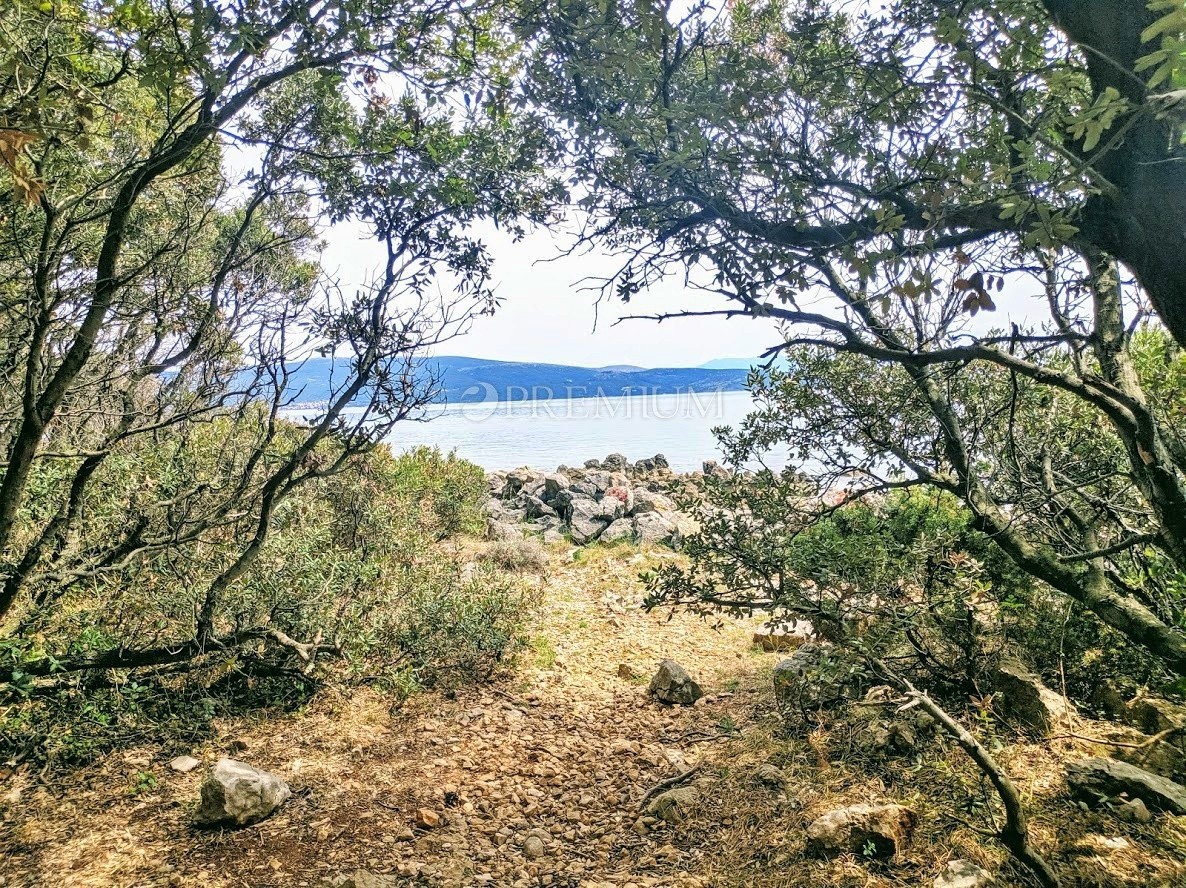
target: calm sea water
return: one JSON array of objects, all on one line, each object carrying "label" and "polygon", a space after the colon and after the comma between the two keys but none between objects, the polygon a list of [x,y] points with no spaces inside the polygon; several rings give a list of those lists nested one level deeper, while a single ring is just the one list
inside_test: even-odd
[{"label": "calm sea water", "polygon": [[452,406],[434,410],[426,422],[402,423],[387,440],[397,450],[419,445],[437,446],[444,451],[455,450],[458,455],[490,470],[526,466],[552,471],[560,464],[574,465],[618,451],[632,461],[662,453],[677,472],[699,469],[705,459],[718,459],[720,454],[711,428],[737,424],[753,407],[747,392],[710,393],[551,400],[542,402],[494,403]]}]

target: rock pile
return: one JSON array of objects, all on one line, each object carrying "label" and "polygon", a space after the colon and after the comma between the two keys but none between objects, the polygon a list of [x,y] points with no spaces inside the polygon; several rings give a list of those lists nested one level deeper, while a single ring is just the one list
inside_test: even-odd
[{"label": "rock pile", "polygon": [[541,534],[545,542],[561,541],[566,531],[575,544],[584,545],[597,540],[608,542],[626,540],[642,543],[674,545],[695,526],[688,516],[680,512],[669,494],[688,480],[671,471],[662,453],[631,464],[622,454],[611,454],[603,460],[589,460],[582,469],[561,466],[552,474],[526,468],[488,474],[490,497],[486,509],[488,522],[487,535],[493,539],[512,539],[528,533]]}]

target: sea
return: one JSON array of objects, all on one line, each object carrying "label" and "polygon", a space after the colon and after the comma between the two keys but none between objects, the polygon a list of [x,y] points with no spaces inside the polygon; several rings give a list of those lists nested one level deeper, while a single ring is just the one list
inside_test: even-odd
[{"label": "sea", "polygon": [[[684,472],[700,469],[704,461],[722,458],[713,428],[736,425],[754,408],[749,392],[739,391],[560,399],[437,406],[429,409],[423,421],[402,422],[386,440],[395,451],[426,445],[452,452],[489,470],[528,467],[552,472],[560,465],[580,466],[587,460],[621,452],[631,461],[663,454],[673,470]],[[776,469],[786,462],[773,453],[764,462]]]}]

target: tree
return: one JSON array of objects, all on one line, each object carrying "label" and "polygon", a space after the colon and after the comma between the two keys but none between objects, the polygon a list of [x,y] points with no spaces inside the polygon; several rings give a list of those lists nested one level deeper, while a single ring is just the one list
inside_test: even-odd
[{"label": "tree", "polygon": [[[480,217],[516,228],[545,211],[553,188],[538,166],[544,142],[531,117],[511,115],[503,97],[498,25],[494,15],[456,2],[185,4],[153,1],[101,7],[80,3],[9,4],[1,21],[0,154],[7,171],[0,181],[0,362],[6,370],[0,397],[0,438],[5,452],[0,490],[0,616],[10,637],[27,638],[66,610],[71,593],[104,588],[141,564],[200,557],[215,542],[233,541],[201,588],[188,590],[192,613],[142,648],[119,639],[79,657],[51,651],[22,664],[26,675],[167,665],[262,639],[307,659],[332,644],[294,639],[266,624],[241,625],[224,611],[224,600],[263,551],[283,503],[299,488],[339,473],[434,397],[434,382],[419,361],[426,348],[462,333],[475,313],[492,310],[488,255],[464,228]],[[317,265],[319,223],[323,219],[361,221],[385,249],[386,261],[357,292],[345,293]],[[288,382],[294,363],[316,352],[336,357],[329,401],[294,418],[287,412],[301,397]]]},{"label": "tree", "polygon": [[[1183,159],[1182,124],[1163,89],[1181,82],[1182,10],[1168,4],[990,2],[950,4],[902,0],[876,12],[846,13],[847,3],[738,3],[722,14],[700,6],[674,24],[652,5],[561,4],[539,8],[534,24],[543,31],[528,91],[563,122],[592,220],[587,235],[622,249],[626,259],[605,287],[625,299],[660,276],[675,273],[735,304],[723,309],[672,310],[657,319],[690,314],[770,318],[784,339],[769,354],[791,351],[790,395],[765,444],[789,444],[797,458],[823,460],[820,488],[844,476],[852,497],[923,484],[963,499],[983,531],[1024,570],[1082,606],[1179,675],[1186,674],[1186,635],[1182,630],[1182,579],[1186,569],[1186,455],[1180,418],[1182,355],[1149,313],[1151,297],[1172,330],[1183,291],[1169,269],[1183,253],[1165,245],[1183,234],[1180,181],[1167,181]],[[993,331],[985,321],[1003,290],[1025,311],[1007,329]],[[1123,231],[1139,231],[1164,259],[1138,258]],[[1091,49],[1123,37],[1127,54],[1102,60]],[[1124,88],[1108,91],[1116,76],[1101,66],[1127,71]],[[1073,46],[1055,26],[1052,9],[1078,42]],[[1115,28],[1097,27],[1111,9]]]}]

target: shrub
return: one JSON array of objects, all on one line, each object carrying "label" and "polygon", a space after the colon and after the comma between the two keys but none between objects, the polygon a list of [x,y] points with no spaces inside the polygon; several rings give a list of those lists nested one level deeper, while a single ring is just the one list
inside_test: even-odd
[{"label": "shrub", "polygon": [[[223,633],[259,626],[262,634],[231,652],[213,649],[175,669],[171,666],[142,669],[114,684],[103,670],[80,674],[70,681],[32,676],[27,664],[65,658],[87,658],[114,647],[145,648],[184,636],[192,625],[198,595],[237,549],[234,525],[165,556],[144,557],[57,590],[59,607],[43,610],[21,633],[0,640],[0,677],[9,678],[5,695],[16,702],[0,721],[0,755],[36,754],[63,763],[84,761],[114,744],[174,735],[201,736],[214,715],[256,707],[300,705],[325,678],[368,679],[406,675],[416,686],[449,686],[489,678],[514,653],[526,603],[512,578],[500,577],[491,566],[465,577],[461,566],[437,544],[445,536],[474,527],[484,499],[484,472],[473,464],[423,448],[396,457],[382,447],[356,457],[342,473],[302,485],[275,510],[272,531],[254,565],[222,594],[215,620]],[[188,440],[209,445],[172,448],[166,435],[155,448],[137,449],[110,461],[87,501],[88,529],[95,537],[104,531],[104,514],[127,509],[147,475],[162,487],[180,481],[190,488],[219,475],[218,461],[233,456],[235,427],[216,424]],[[320,646],[321,655],[311,662],[275,638],[282,637]]]},{"label": "shrub", "polygon": [[490,570],[480,568],[466,577],[453,565],[445,565],[442,569],[417,575],[395,618],[393,640],[417,686],[448,689],[489,680],[500,668],[509,666],[525,643],[522,632],[530,601],[513,581]]}]

